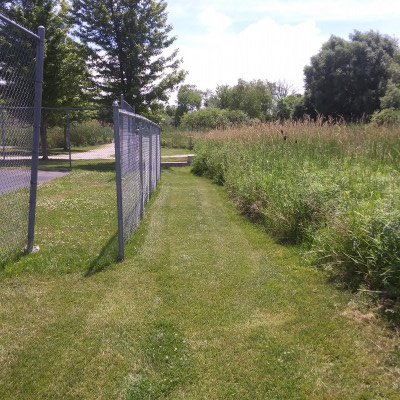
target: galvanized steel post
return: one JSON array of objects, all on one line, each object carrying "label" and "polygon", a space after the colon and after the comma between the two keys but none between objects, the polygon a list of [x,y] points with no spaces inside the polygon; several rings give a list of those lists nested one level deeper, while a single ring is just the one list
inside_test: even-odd
[{"label": "galvanized steel post", "polygon": [[69,110],[70,109],[66,109],[66,120],[67,138],[67,142],[69,154],[69,166],[72,171],[72,160],[71,149],[70,130]]},{"label": "galvanized steel post", "polygon": [[114,132],[115,154],[116,179],[117,201],[118,232],[118,237],[119,247],[118,258],[123,261],[124,257],[124,239],[123,212],[122,189],[121,159],[120,137],[119,114],[119,108],[118,103],[116,100],[113,104],[113,110]]},{"label": "galvanized steel post", "polygon": [[5,148],[5,138],[4,121],[4,109],[5,108],[1,107],[1,134],[2,138],[3,156],[3,161],[5,161],[5,155],[6,157]]},{"label": "galvanized steel post", "polygon": [[45,29],[42,25],[38,29],[38,36],[39,38],[37,42],[36,53],[36,68],[35,87],[33,133],[32,155],[31,176],[30,192],[29,211],[28,234],[27,251],[32,253],[34,244],[35,217],[36,211],[37,185],[38,168],[39,148],[39,144],[41,120],[42,93],[43,81],[44,48]]},{"label": "galvanized steel post", "polygon": [[142,219],[144,215],[144,188],[143,167],[143,140],[142,127],[142,123],[143,122],[139,121],[139,167],[140,189],[140,215]]}]

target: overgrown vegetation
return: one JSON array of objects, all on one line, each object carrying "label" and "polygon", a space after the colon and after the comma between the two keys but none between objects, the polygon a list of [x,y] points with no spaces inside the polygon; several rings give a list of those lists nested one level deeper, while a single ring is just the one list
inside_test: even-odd
[{"label": "overgrown vegetation", "polygon": [[260,125],[252,128],[211,132],[203,139],[196,142],[195,151],[197,155],[193,165],[193,173],[207,176],[219,184],[224,184],[241,211],[264,226],[266,230],[280,240],[301,245],[306,260],[327,270],[336,281],[353,289],[361,288],[382,293],[387,301],[388,311],[399,317],[400,276],[400,138],[398,126],[350,125],[321,122],[310,122]]},{"label": "overgrown vegetation", "polygon": [[[104,123],[97,120],[88,120],[90,121],[78,122],[72,122],[70,125],[70,138],[71,146],[93,146],[99,144],[111,143],[114,137],[114,134],[112,125],[108,123]],[[48,138],[48,146],[50,149],[57,148],[63,148],[67,146],[66,139],[66,129],[56,126],[47,130]]]},{"label": "overgrown vegetation", "polygon": [[355,295],[337,290],[326,282],[321,272],[307,267],[290,247],[277,245],[259,229],[239,216],[221,188],[191,174],[187,168],[164,170],[161,185],[147,205],[146,216],[127,247],[125,260],[118,264],[117,221],[113,163],[78,161],[73,171],[65,177],[39,186],[38,194],[37,239],[41,251],[23,257],[0,273],[0,398],[9,400],[26,399],[119,399],[123,400],[166,399],[216,400],[233,398],[242,399],[394,399],[398,398],[400,361],[397,335],[376,318],[366,302],[365,292]]}]

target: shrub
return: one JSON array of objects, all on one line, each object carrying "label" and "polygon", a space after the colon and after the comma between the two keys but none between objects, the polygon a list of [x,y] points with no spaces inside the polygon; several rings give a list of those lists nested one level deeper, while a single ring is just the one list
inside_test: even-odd
[{"label": "shrub", "polygon": [[[90,146],[107,143],[111,143],[113,139],[113,129],[112,124],[101,122],[97,120],[91,120],[83,122],[70,122],[70,136],[71,146],[81,147],[82,146]],[[48,144],[49,148],[57,148],[64,147],[65,136],[64,129],[66,128],[56,127],[47,129],[48,137]]]},{"label": "shrub", "polygon": [[198,130],[225,129],[232,126],[236,126],[249,125],[255,123],[242,110],[231,110],[212,108],[206,108],[197,111],[188,113],[183,116],[181,120],[181,125],[189,129]]},{"label": "shrub", "polygon": [[399,124],[400,122],[400,110],[399,110],[392,108],[388,108],[380,111],[376,111],[373,115],[371,121],[372,122],[377,124],[378,125],[390,125]]}]

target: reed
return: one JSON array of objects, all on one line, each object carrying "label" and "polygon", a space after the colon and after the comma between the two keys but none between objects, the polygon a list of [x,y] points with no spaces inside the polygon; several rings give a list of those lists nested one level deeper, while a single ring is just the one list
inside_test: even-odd
[{"label": "reed", "polygon": [[262,224],[268,232],[281,241],[299,244],[307,261],[327,270],[338,283],[354,289],[362,287],[371,290],[385,292],[397,304],[400,293],[400,126],[379,126],[372,124],[344,124],[320,119],[316,121],[287,122],[283,124],[276,122],[222,131],[213,131],[196,140],[195,151],[197,155],[193,167],[194,174],[204,175],[225,186],[241,211],[255,221]]}]

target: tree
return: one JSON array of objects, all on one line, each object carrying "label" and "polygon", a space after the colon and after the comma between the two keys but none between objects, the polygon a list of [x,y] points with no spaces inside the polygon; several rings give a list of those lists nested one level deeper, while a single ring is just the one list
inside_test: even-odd
[{"label": "tree", "polygon": [[[13,0],[0,2],[0,9],[5,15],[29,29],[35,32],[38,26],[42,25],[46,28],[44,70],[42,102],[42,107],[84,106],[93,95],[92,84],[86,62],[88,55],[88,50],[86,46],[75,41],[68,36],[71,27],[70,8],[66,1],[48,0]],[[55,114],[42,109],[41,132],[42,155],[44,159],[48,159],[47,138],[47,126],[59,123]]]},{"label": "tree", "polygon": [[321,51],[311,58],[311,65],[305,67],[305,91],[307,97],[317,112],[324,115],[341,116],[347,119],[358,119],[366,115],[371,115],[380,105],[380,98],[384,95],[389,75],[387,67],[388,61],[392,59],[397,45],[396,40],[388,36],[371,31],[366,33],[355,31],[350,37],[349,41],[333,36],[323,45]]},{"label": "tree", "polygon": [[397,50],[388,68],[389,75],[389,79],[386,90],[385,95],[381,99],[381,108],[384,109],[392,108],[396,109],[400,109],[400,50]]},{"label": "tree", "polygon": [[137,112],[146,112],[158,103],[167,101],[169,95],[185,77],[185,72],[179,69],[181,62],[177,57],[177,49],[169,55],[165,55],[167,50],[174,42],[176,38],[169,35],[172,29],[167,23],[166,4],[164,0],[72,0],[73,4],[77,33],[82,40],[92,46],[95,51],[95,62],[93,66],[97,73],[100,87],[105,96],[105,103],[109,106],[114,99],[122,93],[128,102],[135,104]]},{"label": "tree", "polygon": [[202,92],[198,90],[196,86],[194,85],[185,84],[180,87],[177,96],[177,105],[175,117],[175,122],[176,126],[179,125],[180,120],[183,115],[188,112],[200,109],[202,102]]},{"label": "tree", "polygon": [[303,96],[299,94],[294,95],[289,95],[285,97],[282,97],[278,100],[276,108],[276,113],[277,117],[283,120],[288,119],[296,119],[302,117],[303,105]]},{"label": "tree", "polygon": [[246,113],[251,118],[256,118],[260,120],[266,120],[272,116],[273,102],[273,96],[272,94],[273,84],[266,81],[256,80],[249,82],[239,78],[237,85],[230,87],[227,85],[218,86],[216,91],[215,98],[212,99],[213,103],[217,105],[218,108],[233,110],[240,110]]}]

